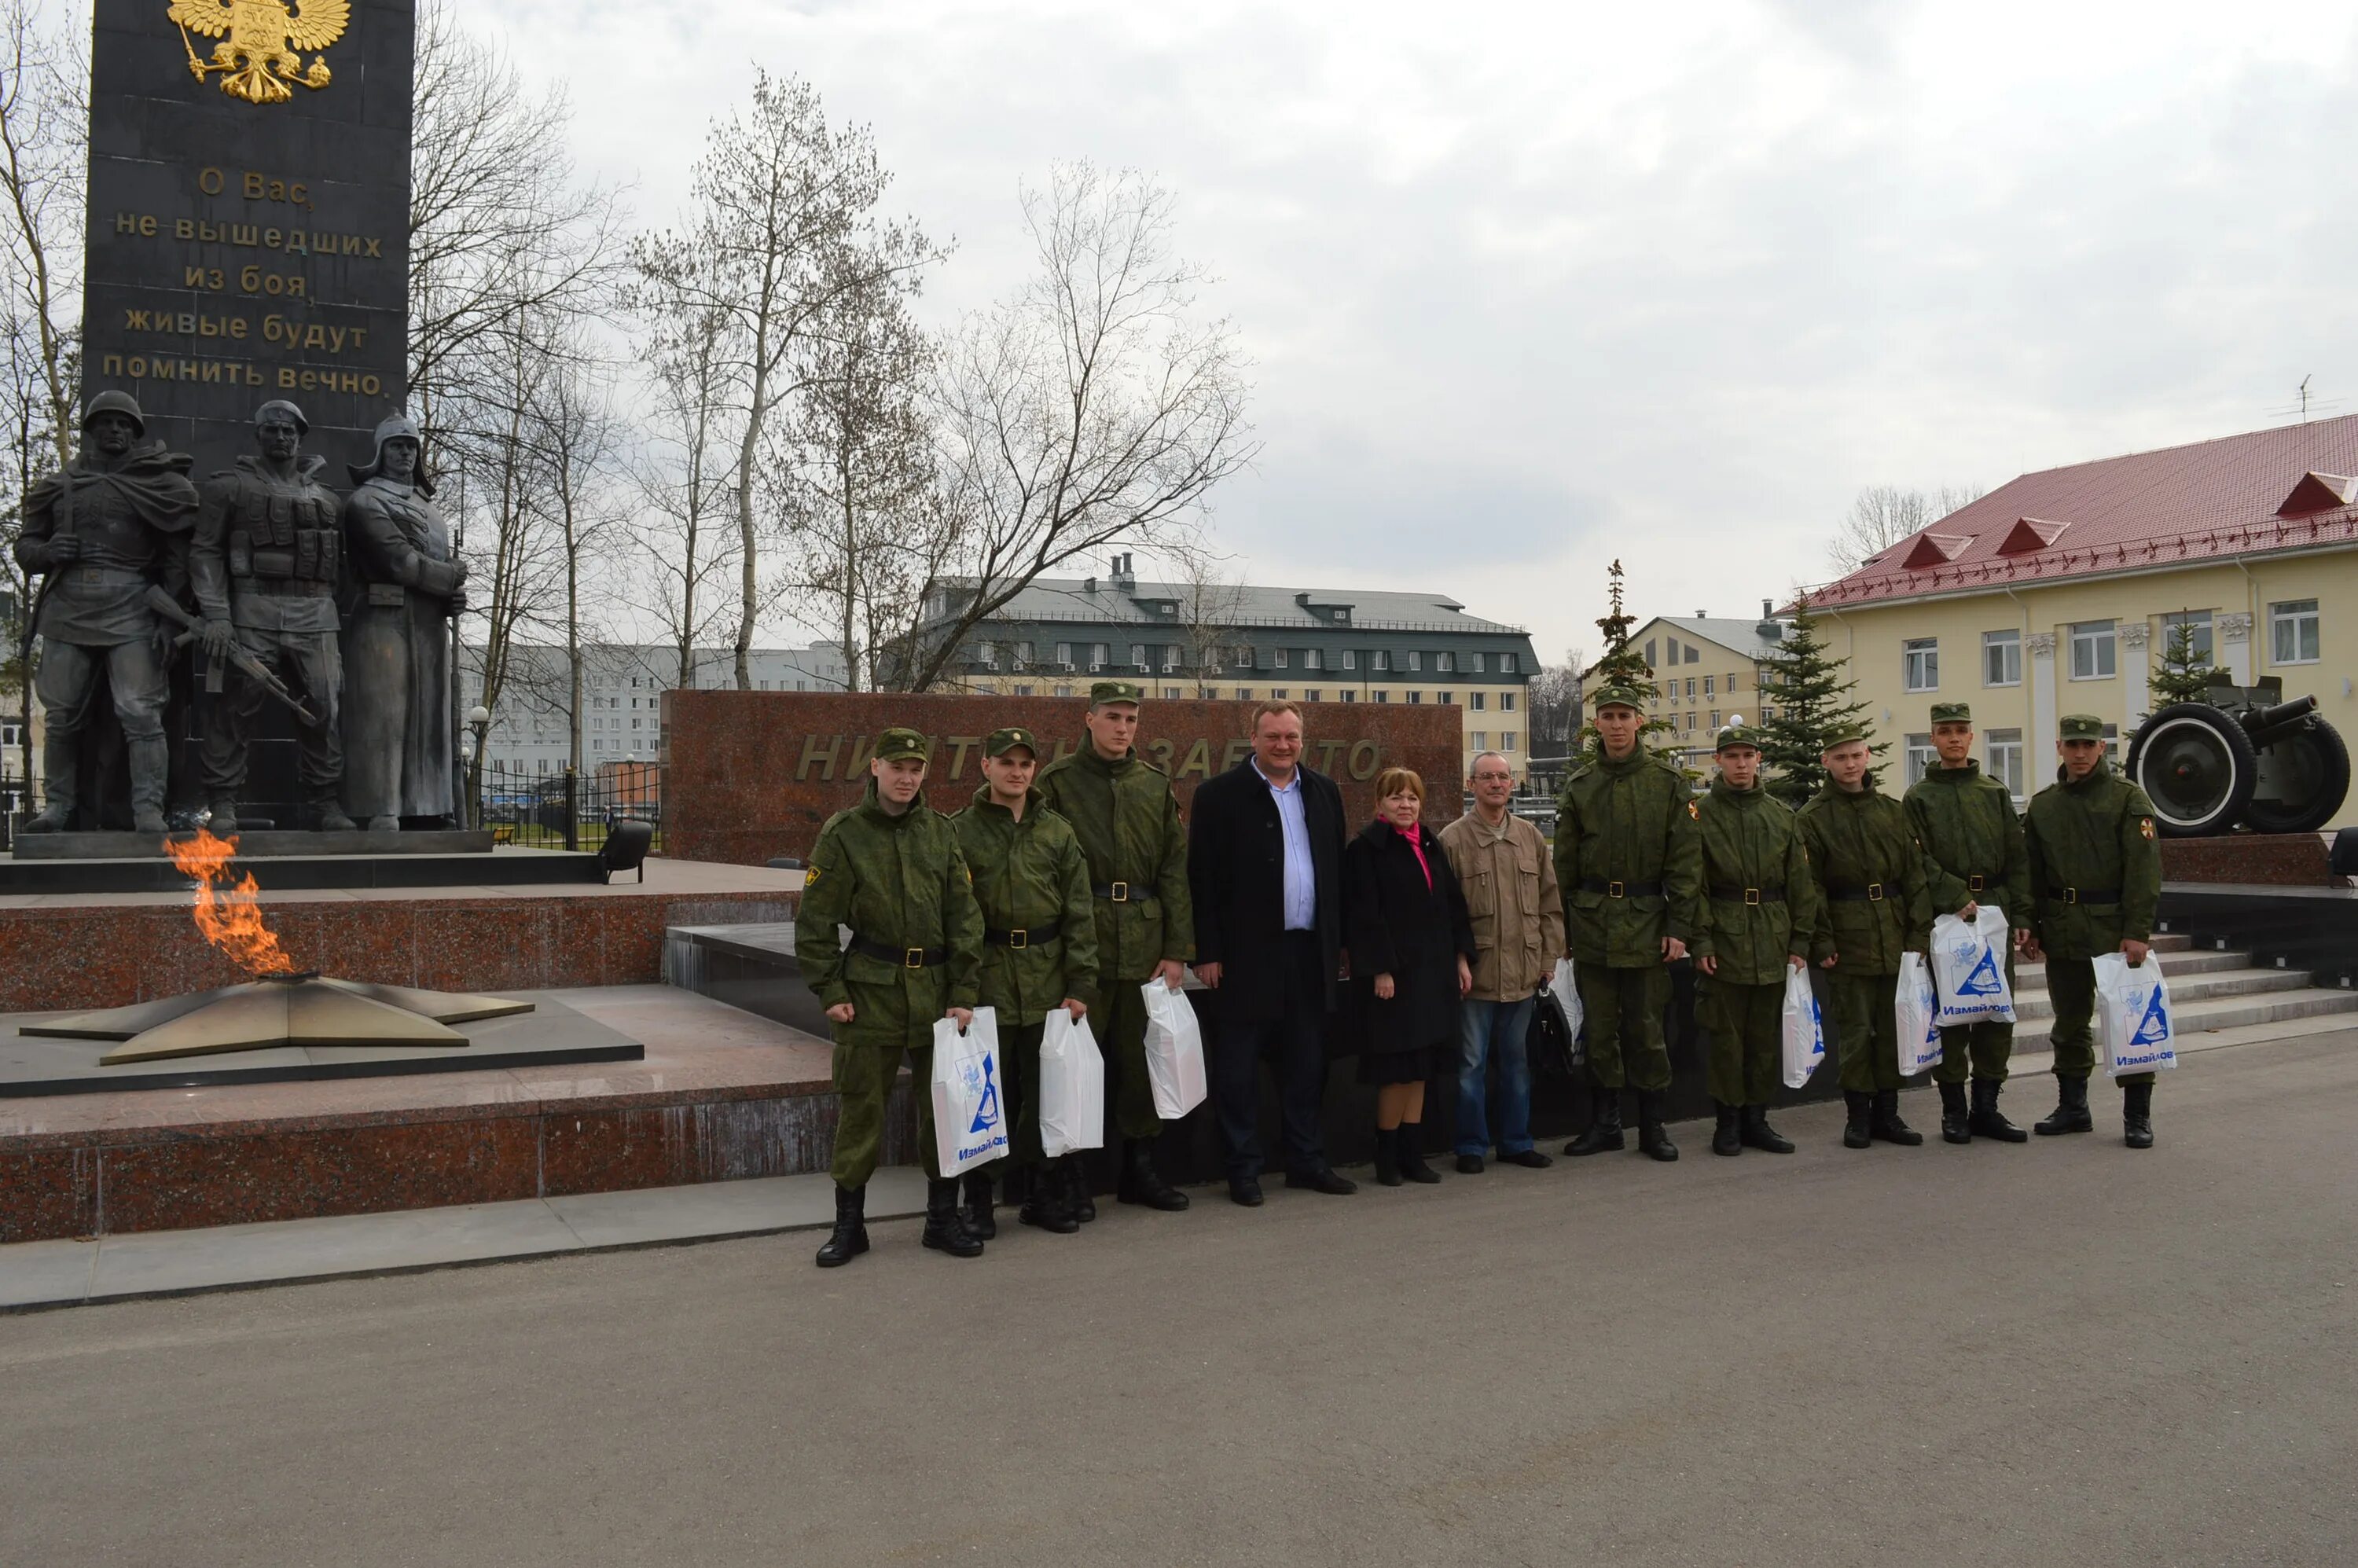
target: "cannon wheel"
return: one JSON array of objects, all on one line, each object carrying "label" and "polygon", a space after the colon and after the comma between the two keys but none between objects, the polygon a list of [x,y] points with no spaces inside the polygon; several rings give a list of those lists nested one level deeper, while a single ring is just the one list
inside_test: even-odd
[{"label": "cannon wheel", "polygon": [[2257,782],[2258,759],[2251,740],[2232,714],[2201,701],[2169,705],[2150,717],[2132,741],[2125,771],[2153,802],[2160,832],[2172,838],[2226,834],[2245,813]]},{"label": "cannon wheel", "polygon": [[2269,833],[2299,833],[2318,830],[2339,811],[2351,783],[2351,762],[2346,745],[2332,726],[2320,719],[2263,750],[2260,762],[2271,784],[2288,798],[2254,796],[2246,808],[2245,818],[2255,831]]}]

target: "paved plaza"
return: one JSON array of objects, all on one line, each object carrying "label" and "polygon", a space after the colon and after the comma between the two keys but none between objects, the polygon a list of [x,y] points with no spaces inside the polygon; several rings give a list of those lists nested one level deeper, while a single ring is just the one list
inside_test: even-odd
[{"label": "paved plaza", "polygon": [[[1674,1167],[1624,1155],[1335,1200],[1282,1190],[1250,1214],[1206,1191],[1179,1217],[1115,1207],[1079,1238],[1007,1230],[979,1263],[920,1252],[914,1220],[878,1225],[876,1251],[839,1272],[811,1268],[814,1232],[0,1317],[0,1377],[12,1422],[0,1483],[0,1561],[14,1563],[1063,1563],[2329,1564],[2358,1559],[2356,1357],[2358,1032],[2206,1052],[2162,1083],[2151,1155],[2119,1147],[2117,1097],[2100,1092],[2098,1134],[2019,1147],[1840,1150],[1838,1106],[1785,1113],[1801,1154],[1712,1159],[1692,1123]],[[2047,1078],[2008,1097],[2017,1119],[2045,1110]],[[1936,1121],[1929,1093],[1905,1099],[1920,1127]]]}]

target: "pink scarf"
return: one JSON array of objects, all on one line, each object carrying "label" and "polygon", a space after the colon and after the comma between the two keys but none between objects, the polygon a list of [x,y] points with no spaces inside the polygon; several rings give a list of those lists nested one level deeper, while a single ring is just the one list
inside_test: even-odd
[{"label": "pink scarf", "polygon": [[1422,837],[1420,824],[1404,828],[1387,822],[1393,831],[1408,842],[1418,860],[1429,891],[1433,885],[1431,870],[1422,840]]}]

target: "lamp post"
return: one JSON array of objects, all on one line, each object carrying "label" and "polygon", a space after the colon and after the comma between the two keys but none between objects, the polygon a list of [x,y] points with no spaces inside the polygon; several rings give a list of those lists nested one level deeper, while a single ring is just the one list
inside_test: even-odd
[{"label": "lamp post", "polygon": [[467,722],[473,738],[471,755],[471,825],[477,829],[483,827],[482,776],[487,759],[485,747],[492,716],[487,707],[478,704],[468,710]]}]

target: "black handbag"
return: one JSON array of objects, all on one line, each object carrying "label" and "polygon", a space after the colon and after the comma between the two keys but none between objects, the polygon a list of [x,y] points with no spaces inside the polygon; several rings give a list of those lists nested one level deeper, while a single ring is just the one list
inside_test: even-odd
[{"label": "black handbag", "polygon": [[1552,990],[1543,989],[1538,993],[1526,1043],[1527,1055],[1535,1076],[1568,1081],[1579,1079],[1584,1053],[1559,1000]]}]

